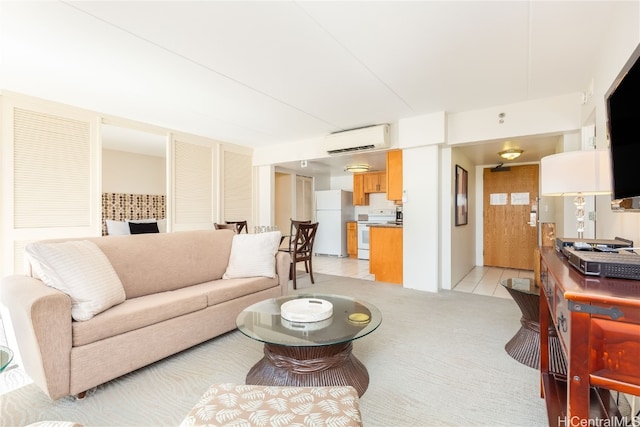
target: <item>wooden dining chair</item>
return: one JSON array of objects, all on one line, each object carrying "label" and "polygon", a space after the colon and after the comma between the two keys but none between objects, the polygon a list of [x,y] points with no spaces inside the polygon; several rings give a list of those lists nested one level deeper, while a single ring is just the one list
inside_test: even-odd
[{"label": "wooden dining chair", "polygon": [[245,221],[226,221],[226,225],[227,224],[235,225],[237,234],[239,234],[243,232],[248,233],[248,227],[246,219]]},{"label": "wooden dining chair", "polygon": [[301,224],[310,224],[312,220],[296,220],[290,219],[290,231],[288,236],[288,248],[284,251],[288,251],[291,255],[293,248],[294,238],[297,232],[298,226]]},{"label": "wooden dining chair", "polygon": [[237,228],[235,224],[224,224],[214,223],[214,226],[216,230],[228,229],[233,231],[237,234],[238,233]]},{"label": "wooden dining chair", "polygon": [[312,285],[314,282],[312,262],[313,254],[313,247],[318,226],[318,223],[310,223],[304,222],[298,224],[293,242],[293,248],[291,254],[291,261],[290,274],[293,280],[293,290],[297,289],[297,275],[296,264],[299,262],[304,262],[305,270],[309,275]]}]

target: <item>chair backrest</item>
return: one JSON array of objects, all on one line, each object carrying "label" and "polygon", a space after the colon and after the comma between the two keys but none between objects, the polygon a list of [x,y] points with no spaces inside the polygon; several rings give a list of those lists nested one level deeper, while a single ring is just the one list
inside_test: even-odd
[{"label": "chair backrest", "polygon": [[294,261],[312,257],[313,246],[318,226],[318,223],[305,223],[307,222],[298,224],[297,232],[294,239],[294,245],[292,255]]},{"label": "chair backrest", "polygon": [[229,229],[237,233],[237,228],[235,224],[222,224],[214,223],[214,226],[216,230],[227,229]]},{"label": "chair backrest", "polygon": [[310,224],[312,220],[296,220],[290,219],[290,223],[289,244],[289,251],[293,251],[294,247],[294,243],[295,237],[297,233],[298,227],[301,224]]},{"label": "chair backrest", "polygon": [[226,221],[226,224],[235,225],[237,234],[240,234],[244,230],[245,233],[248,233],[248,227],[246,219],[245,221]]}]

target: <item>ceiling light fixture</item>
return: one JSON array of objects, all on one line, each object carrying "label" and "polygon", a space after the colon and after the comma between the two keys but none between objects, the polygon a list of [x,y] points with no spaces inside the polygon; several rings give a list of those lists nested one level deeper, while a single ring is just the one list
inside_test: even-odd
[{"label": "ceiling light fixture", "polygon": [[370,170],[370,165],[366,164],[350,164],[345,167],[345,171],[357,173],[355,172],[366,172]]},{"label": "ceiling light fixture", "polygon": [[513,160],[519,157],[523,152],[523,150],[519,149],[508,149],[502,151],[498,153],[502,158],[509,160]]}]

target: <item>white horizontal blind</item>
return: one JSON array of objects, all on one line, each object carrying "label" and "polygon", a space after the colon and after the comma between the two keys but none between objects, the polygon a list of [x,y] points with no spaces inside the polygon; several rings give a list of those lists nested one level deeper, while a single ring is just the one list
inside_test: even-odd
[{"label": "white horizontal blind", "polygon": [[228,151],[224,151],[224,177],[223,179],[224,221],[234,221],[247,220],[250,224],[252,217],[252,161],[251,156]]},{"label": "white horizontal blind", "polygon": [[16,108],[14,114],[14,228],[70,227],[89,226],[91,222],[90,195],[90,123],[78,120]]},{"label": "white horizontal blind", "polygon": [[212,223],[213,216],[212,195],[212,151],[211,147],[177,141],[175,141],[174,148],[175,185],[174,200],[175,224],[191,224]]}]

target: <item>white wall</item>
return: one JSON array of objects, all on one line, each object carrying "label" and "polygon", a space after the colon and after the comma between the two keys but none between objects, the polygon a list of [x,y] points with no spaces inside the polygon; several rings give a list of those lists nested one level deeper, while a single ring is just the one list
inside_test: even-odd
[{"label": "white wall", "polygon": [[442,235],[441,230],[448,227],[441,220],[441,207],[451,197],[446,193],[442,193],[442,187],[441,176],[442,167],[440,157],[441,144],[445,142],[445,114],[441,112],[399,120],[399,145],[403,150],[403,184],[406,200],[403,204],[403,275],[404,287],[433,292],[437,292],[441,283],[441,264],[449,264],[448,254],[443,255],[441,248]]},{"label": "white wall", "polygon": [[437,292],[440,284],[440,261],[441,257],[440,244],[440,175],[439,146],[434,145],[405,149],[403,153],[403,184],[406,191],[407,200],[403,205],[403,271],[404,287],[426,291]]},{"label": "white wall", "polygon": [[[476,264],[476,231],[483,226],[482,215],[476,215],[478,205],[482,206],[482,192],[478,195],[475,191],[477,182],[482,183],[482,168],[478,168],[480,172],[478,178],[476,169],[472,160],[461,154],[459,150],[452,149],[451,164],[448,170],[447,179],[451,185],[450,194],[454,194],[455,184],[455,165],[459,165],[468,171],[468,208],[469,216],[467,225],[455,226],[455,198],[452,197],[446,212],[448,216],[450,227],[450,255],[452,260],[450,270],[450,280],[446,281],[443,277],[443,288],[450,289],[462,279]],[[483,243],[480,242],[480,249]]]},{"label": "white wall", "polygon": [[[593,92],[588,103],[583,107],[583,117],[588,118],[595,110],[596,128],[596,145],[600,148],[608,147],[606,131],[606,113],[604,96],[616,78],[633,51],[640,42],[640,2],[625,2],[619,5],[617,19],[612,25],[607,37],[603,42],[602,48],[597,62],[598,66],[593,80]],[[618,236],[633,240],[636,246],[640,245],[640,212],[612,212],[610,205],[610,196],[597,196],[596,201],[597,220],[596,225],[596,238],[609,239]]]},{"label": "white wall", "polygon": [[162,157],[144,155],[122,151],[108,150],[102,150],[102,192],[113,193],[145,194],[162,195],[166,195],[166,159]]},{"label": "white wall", "polygon": [[[580,105],[581,94],[575,93],[558,96],[499,106],[478,110],[449,114],[447,118],[447,142],[452,145],[464,143],[483,141],[521,136],[558,133],[578,129],[581,124],[580,110],[576,107]],[[501,113],[505,113],[504,123],[500,124],[497,116]]]}]

